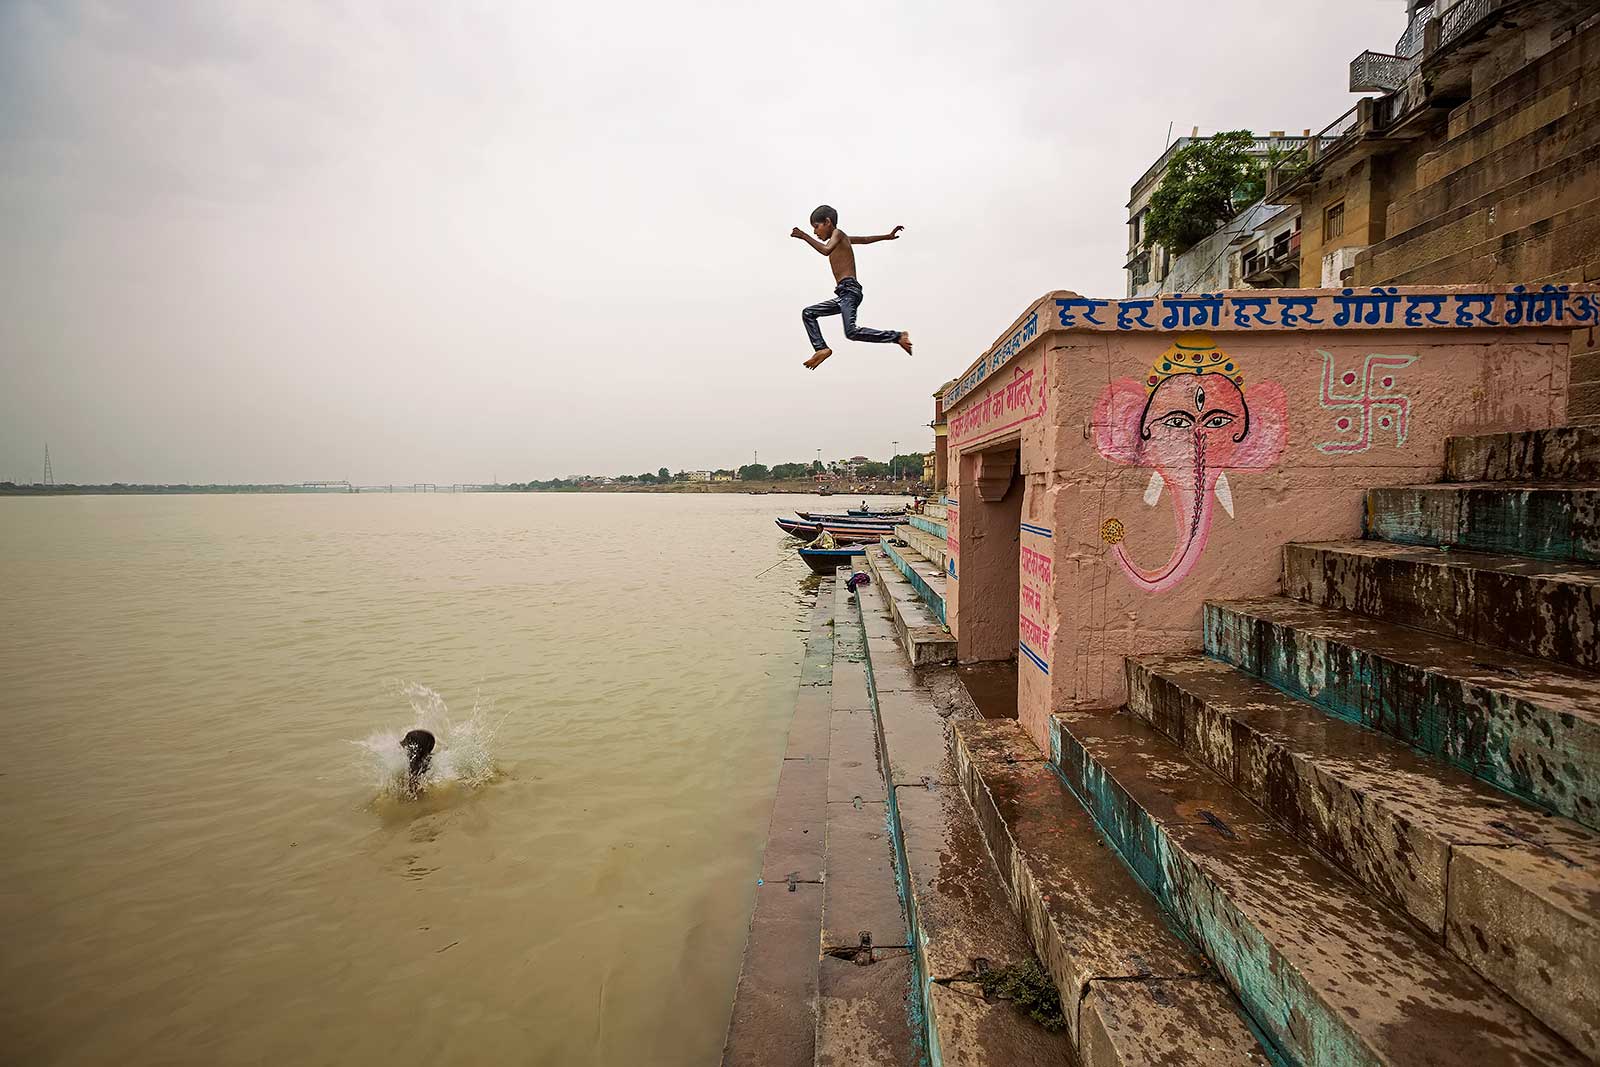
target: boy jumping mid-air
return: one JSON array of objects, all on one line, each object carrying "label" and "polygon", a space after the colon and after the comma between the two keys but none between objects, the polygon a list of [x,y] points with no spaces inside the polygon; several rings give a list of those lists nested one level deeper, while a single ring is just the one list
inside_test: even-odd
[{"label": "boy jumping mid-air", "polygon": [[805,241],[819,253],[828,256],[836,283],[835,298],[807,307],[801,315],[815,355],[803,364],[813,370],[832,354],[823,337],[817,321],[821,316],[841,314],[847,339],[861,342],[896,343],[908,353],[912,353],[912,342],[907,332],[882,330],[857,326],[857,311],[864,297],[862,288],[855,276],[854,245],[897,239],[904,226],[896,226],[889,234],[866,237],[850,237],[837,227],[837,211],[824,204],[811,213],[810,220],[816,239],[796,226],[790,235]]}]

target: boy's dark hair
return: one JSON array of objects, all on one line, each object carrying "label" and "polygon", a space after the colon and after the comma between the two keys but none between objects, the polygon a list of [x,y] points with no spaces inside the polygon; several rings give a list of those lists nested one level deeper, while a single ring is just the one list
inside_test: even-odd
[{"label": "boy's dark hair", "polygon": [[822,221],[826,221],[837,227],[838,216],[836,210],[830,206],[824,204],[816,208],[810,215],[810,223],[814,225]]}]

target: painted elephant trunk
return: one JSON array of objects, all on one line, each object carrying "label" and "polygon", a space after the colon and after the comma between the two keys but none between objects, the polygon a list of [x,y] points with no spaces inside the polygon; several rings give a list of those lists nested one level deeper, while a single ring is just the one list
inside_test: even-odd
[{"label": "painted elephant trunk", "polygon": [[1116,544],[1114,551],[1117,562],[1136,587],[1148,592],[1158,592],[1171,587],[1183,579],[1198,562],[1206,542],[1213,516],[1212,489],[1211,482],[1217,474],[1207,469],[1205,435],[1195,434],[1192,469],[1180,480],[1173,471],[1157,468],[1171,492],[1175,523],[1176,542],[1171,556],[1165,565],[1153,571],[1142,568],[1129,559],[1122,543]]}]

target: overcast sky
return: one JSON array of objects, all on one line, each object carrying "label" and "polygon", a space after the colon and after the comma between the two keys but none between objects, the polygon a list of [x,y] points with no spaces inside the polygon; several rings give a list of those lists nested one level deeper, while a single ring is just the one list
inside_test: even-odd
[{"label": "overcast sky", "polygon": [[[1388,49],[1404,25],[1402,0],[1147,2],[640,2],[364,3],[0,0],[0,478],[38,479],[47,440],[58,481],[513,481],[577,472],[618,473],[804,459],[927,449],[932,390],[965,367],[1034,298],[1053,287],[1120,296],[1128,189],[1175,130],[1320,128],[1350,105],[1346,65],[1363,48]],[[824,321],[837,355],[812,374],[799,309],[832,293],[826,261],[787,235],[825,200],[851,233],[907,227],[902,241],[858,250],[865,325],[912,331],[917,353],[843,342],[837,319]]]}]

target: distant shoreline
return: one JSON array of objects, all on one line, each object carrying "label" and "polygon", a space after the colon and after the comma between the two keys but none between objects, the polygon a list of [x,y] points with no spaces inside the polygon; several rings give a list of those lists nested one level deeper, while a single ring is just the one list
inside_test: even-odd
[{"label": "distant shoreline", "polygon": [[432,486],[420,490],[415,484],[387,486],[366,486],[354,488],[267,484],[211,485],[151,485],[129,484],[89,485],[21,485],[0,482],[0,497],[87,496],[151,495],[156,496],[198,495],[345,495],[401,493],[628,493],[772,495],[911,496],[922,495],[915,483],[888,483],[827,484],[828,494],[821,494],[818,484],[805,480],[774,482],[675,482],[664,485],[613,484],[540,489],[504,486]]}]

